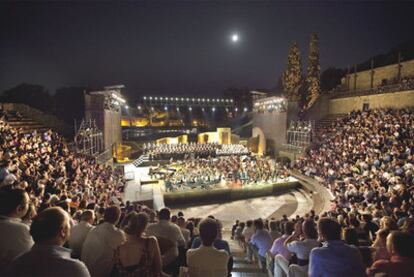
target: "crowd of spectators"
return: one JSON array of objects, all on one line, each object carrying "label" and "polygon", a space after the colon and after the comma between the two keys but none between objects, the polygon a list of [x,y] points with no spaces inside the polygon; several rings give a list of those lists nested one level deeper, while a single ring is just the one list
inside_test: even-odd
[{"label": "crowd of spectators", "polygon": [[166,160],[171,158],[178,159],[183,159],[189,156],[192,156],[202,158],[212,157],[224,155],[249,155],[250,151],[244,146],[240,144],[233,144],[223,145],[216,143],[198,143],[193,142],[189,143],[165,144],[148,143],[143,145],[144,154],[146,154],[153,160]]},{"label": "crowd of spectators", "polygon": [[[274,277],[289,276],[303,277],[310,276],[374,276],[378,273],[382,276],[413,276],[414,272],[412,265],[414,261],[414,218],[407,219],[402,227],[398,228],[397,223],[391,218],[383,217],[379,225],[374,225],[366,215],[361,218],[352,213],[342,214],[334,211],[318,216],[312,211],[302,217],[298,216],[290,220],[286,215],[280,220],[266,220],[258,219],[245,222],[236,222],[232,229],[232,237],[246,250],[246,260],[251,262],[253,258],[271,273]],[[373,239],[368,239],[374,226],[376,231]]]},{"label": "crowd of spectators", "polygon": [[238,186],[238,187],[247,185],[260,184],[275,182],[281,178],[285,178],[289,176],[288,171],[273,159],[268,157],[234,156],[224,156],[226,157],[204,158],[188,158],[184,160],[178,161],[174,164],[175,171],[171,171],[165,175],[164,179],[167,191],[183,190],[202,187],[207,189],[215,185]]},{"label": "crowd of spectators", "polygon": [[[203,219],[185,218],[183,212],[172,216],[166,207],[158,212],[140,204],[122,203],[120,194],[123,186],[122,176],[117,174],[110,168],[95,164],[93,160],[75,155],[68,150],[63,138],[50,131],[42,134],[21,132],[11,127],[2,119],[0,123],[0,275],[15,276],[163,276],[170,274],[177,277],[180,267],[182,276],[228,276],[232,269],[233,261],[228,242],[221,237],[221,223],[212,216]],[[232,235],[246,250],[246,260],[254,259],[266,266],[276,276],[373,276],[377,274],[388,276],[413,276],[414,248],[414,200],[413,187],[414,114],[412,109],[378,110],[354,112],[322,130],[317,144],[303,157],[297,161],[296,170],[316,179],[330,189],[335,198],[330,211],[317,215],[313,212],[290,219],[286,215],[279,219],[238,222],[233,226]],[[277,172],[277,164],[272,159],[231,156],[206,159],[188,158],[181,166],[188,174],[199,169],[201,175],[207,170],[217,168],[232,178],[240,178],[244,172],[250,181],[271,180]]]}]

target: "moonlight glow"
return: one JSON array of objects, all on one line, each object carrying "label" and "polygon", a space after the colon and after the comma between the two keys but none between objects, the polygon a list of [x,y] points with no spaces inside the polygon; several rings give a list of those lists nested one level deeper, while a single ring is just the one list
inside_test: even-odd
[{"label": "moonlight glow", "polygon": [[236,32],[235,34],[232,34],[231,39],[231,40],[233,43],[237,43],[239,40],[239,36]]}]

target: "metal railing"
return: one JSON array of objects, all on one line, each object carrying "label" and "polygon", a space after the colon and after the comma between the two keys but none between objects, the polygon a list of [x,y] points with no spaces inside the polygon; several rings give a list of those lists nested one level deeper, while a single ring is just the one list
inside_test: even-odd
[{"label": "metal railing", "polygon": [[403,82],[391,85],[382,86],[374,88],[357,90],[337,91],[333,91],[327,93],[332,96],[330,97],[332,98],[340,98],[352,96],[359,96],[376,94],[389,93],[412,90],[414,89],[414,81],[410,79],[406,82]]}]

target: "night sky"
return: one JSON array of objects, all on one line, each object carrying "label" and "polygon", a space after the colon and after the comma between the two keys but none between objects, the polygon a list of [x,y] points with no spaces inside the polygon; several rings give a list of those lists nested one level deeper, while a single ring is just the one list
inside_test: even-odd
[{"label": "night sky", "polygon": [[[0,3],[0,92],[23,82],[45,85],[51,92],[62,86],[81,86],[98,87],[106,85],[125,84],[130,94],[187,95],[218,95],[228,87],[270,88],[275,87],[279,76],[285,67],[288,49],[294,40],[298,41],[305,62],[310,33],[316,32],[320,40],[320,53],[322,69],[332,66],[343,67],[364,61],[374,55],[387,51],[393,46],[413,37],[413,26],[414,3],[404,2],[357,2],[347,3],[338,1],[310,2],[238,2],[224,3],[208,1],[198,2],[150,2],[75,2]],[[233,32],[239,32],[240,42],[232,45],[230,37]]]}]

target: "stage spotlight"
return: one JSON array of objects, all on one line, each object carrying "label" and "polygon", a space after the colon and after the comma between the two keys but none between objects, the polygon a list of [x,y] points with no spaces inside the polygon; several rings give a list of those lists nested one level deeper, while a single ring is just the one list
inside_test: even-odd
[{"label": "stage spotlight", "polygon": [[201,110],[204,112],[205,111],[204,106]]},{"label": "stage spotlight", "polygon": [[203,97],[202,102],[205,102],[205,99]]},{"label": "stage spotlight", "polygon": [[125,109],[129,109],[129,106],[127,105],[125,105]]},{"label": "stage spotlight", "polygon": [[143,108],[139,105],[137,108],[140,110]]},{"label": "stage spotlight", "polygon": [[244,109],[244,112],[247,112],[248,110],[248,108],[246,106]]},{"label": "stage spotlight", "polygon": [[215,111],[215,107],[212,107],[212,111],[214,112]]},{"label": "stage spotlight", "polygon": [[152,100],[152,97],[149,97],[150,100]]},{"label": "stage spotlight", "polygon": [[145,101],[147,97],[145,96],[143,98]]},{"label": "stage spotlight", "polygon": [[166,107],[165,105],[164,110],[167,111],[168,109],[167,105]]},{"label": "stage spotlight", "polygon": [[163,100],[163,97],[160,97],[160,100]]},{"label": "stage spotlight", "polygon": [[155,100],[158,100],[158,97],[155,97]]},{"label": "stage spotlight", "polygon": [[238,110],[237,106],[235,109],[235,112],[239,111]]},{"label": "stage spotlight", "polygon": [[180,111],[178,106],[176,109],[178,112]]},{"label": "stage spotlight", "polygon": [[154,111],[155,110],[154,107],[151,107],[151,111]]},{"label": "stage spotlight", "polygon": [[187,108],[190,110],[188,111],[192,111],[192,107]]}]

